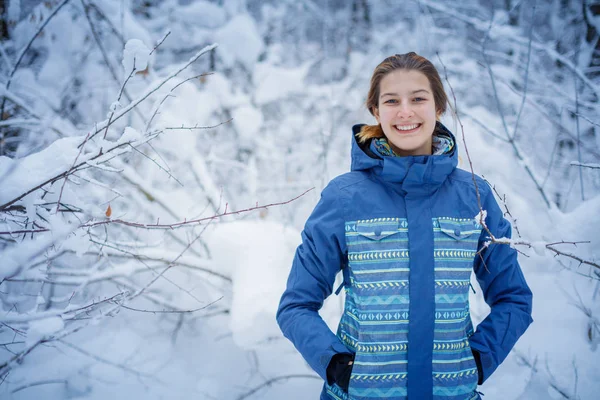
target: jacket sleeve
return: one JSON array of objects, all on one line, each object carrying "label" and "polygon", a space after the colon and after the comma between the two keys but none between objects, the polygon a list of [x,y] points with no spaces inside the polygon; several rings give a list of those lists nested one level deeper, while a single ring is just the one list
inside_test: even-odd
[{"label": "jacket sleeve", "polygon": [[[484,248],[485,242],[489,240],[489,235],[484,229],[480,237],[478,247],[481,251],[474,261],[474,270],[482,290],[485,301],[491,308],[490,314],[478,325],[476,330],[469,340],[472,349],[479,353],[480,369],[479,384],[483,383],[505,359],[519,338],[533,321],[531,317],[532,309],[532,293],[525,280],[517,259],[517,251],[508,245],[491,243],[488,247]],[[496,238],[511,238],[511,224],[505,219],[491,191],[487,191],[482,208],[487,211],[486,224]]]},{"label": "jacket sleeve", "polygon": [[334,354],[351,353],[326,324],[318,313],[327,297],[331,294],[336,274],[342,266],[345,254],[345,232],[343,214],[336,185],[332,182],[323,190],[320,200],[305,225],[302,235],[302,242],[297,249],[288,280],[286,289],[281,298],[277,314],[277,321],[285,337],[289,339],[316,373],[326,380],[326,370]]}]

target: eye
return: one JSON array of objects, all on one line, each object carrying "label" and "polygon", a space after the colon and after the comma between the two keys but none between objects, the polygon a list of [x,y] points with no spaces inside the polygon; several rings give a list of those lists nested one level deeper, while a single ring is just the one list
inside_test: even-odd
[{"label": "eye", "polygon": [[397,100],[393,99],[388,99],[390,100],[386,100],[385,103],[388,104],[393,104],[397,103]]},{"label": "eye", "polygon": [[419,102],[426,101],[426,99],[421,97],[418,97],[414,99],[415,102]]}]

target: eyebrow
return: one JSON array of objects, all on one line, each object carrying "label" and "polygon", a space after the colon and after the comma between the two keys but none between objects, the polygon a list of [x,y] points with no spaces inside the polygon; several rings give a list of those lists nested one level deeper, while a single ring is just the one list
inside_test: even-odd
[{"label": "eyebrow", "polygon": [[[424,89],[417,89],[419,90],[412,91],[411,94],[415,94],[421,92],[423,92],[428,94],[430,93],[426,90]],[[380,97],[391,96],[396,96],[399,94],[395,93],[385,93],[380,96]]]}]

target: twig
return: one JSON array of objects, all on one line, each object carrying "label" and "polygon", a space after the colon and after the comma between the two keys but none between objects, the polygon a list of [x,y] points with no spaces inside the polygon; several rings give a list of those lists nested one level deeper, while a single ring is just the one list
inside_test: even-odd
[{"label": "twig", "polygon": [[516,223],[517,221],[512,215],[510,211],[506,202],[506,195],[501,196],[498,192],[495,186],[496,185],[490,185],[498,198],[501,199],[506,211],[505,212],[504,214],[509,216],[511,220],[511,224],[515,229],[520,239],[522,237]]},{"label": "twig", "polygon": [[64,319],[71,319],[74,317],[70,317],[66,314],[76,314],[85,311],[87,311],[92,308],[106,303],[110,303],[116,301],[116,299],[126,296],[129,292],[120,292],[108,298],[102,299],[83,306],[71,306],[62,310],[39,312],[31,315],[21,314],[13,316],[4,316],[0,317],[0,322],[5,324],[12,323],[21,323],[39,320],[48,318],[61,316]]},{"label": "twig", "polygon": [[[526,366],[530,368],[534,374],[540,372],[537,366],[537,359],[532,363],[524,354],[514,348],[512,351],[515,355],[517,357],[517,361],[521,362],[521,364]],[[558,386],[554,377],[549,368],[547,358],[546,360],[546,370],[549,377],[548,383],[550,387],[557,391],[562,397],[568,400],[576,400],[569,396],[563,389]]]},{"label": "twig", "polygon": [[[89,10],[91,7],[87,4],[86,4],[85,0],[81,0],[82,5],[84,9],[84,15],[85,15],[93,35],[95,41],[101,53],[104,60],[105,64],[117,86],[120,86],[120,81],[114,68],[111,64],[107,53],[103,46],[99,36],[89,14]],[[124,83],[120,91],[124,92],[125,96],[129,102],[131,102],[131,98],[124,88]],[[144,120],[143,114],[136,109],[135,111],[142,120]],[[126,85],[129,76],[125,82]],[[107,130],[110,124],[107,125]],[[134,70],[135,68],[135,62],[134,64]],[[106,138],[106,132],[104,136]]]},{"label": "twig", "polygon": [[59,210],[60,203],[65,185],[66,184],[68,175],[70,174],[78,160],[90,136],[91,131],[90,133],[89,131],[84,141],[84,145],[80,147],[79,151],[71,167],[65,176],[65,178],[61,187],[55,210],[55,214],[58,213],[58,208]]},{"label": "twig", "polygon": [[[53,18],[57,14],[59,10],[67,4],[71,0],[63,0],[46,18],[44,22],[40,26],[32,36],[29,41],[20,52],[4,86],[5,91],[8,91],[13,77],[21,62],[25,54],[29,49],[34,41],[40,33]],[[0,119],[2,119],[4,115],[6,97],[4,97],[0,109]]]},{"label": "twig", "polygon": [[68,383],[68,381],[63,379],[50,379],[48,380],[43,380],[30,383],[20,386],[12,390],[11,393],[14,394],[25,389],[32,387],[50,384],[62,384],[66,386]]},{"label": "twig", "polygon": [[[555,60],[560,62],[567,68],[575,72],[578,76],[589,88],[593,90],[596,96],[600,98],[600,87],[586,76],[585,73],[578,68],[566,57],[556,51],[551,44],[532,42],[531,44],[534,49],[543,51]],[[445,14],[449,15],[458,20],[466,23],[481,31],[487,31],[489,28],[489,23],[469,16],[465,13],[457,12],[454,7],[449,7],[436,1],[428,0],[418,0],[418,2],[429,7]],[[502,37],[514,43],[522,45],[525,45],[529,42],[519,36],[506,33],[506,30],[501,29],[494,32],[496,37]]]},{"label": "twig", "polygon": [[461,133],[471,173],[471,176],[474,184],[476,195],[478,207],[479,211],[480,221],[483,227],[491,238],[494,239],[494,236],[489,229],[485,223],[484,219],[485,214],[483,209],[479,190],[477,181],[472,162],[466,141],[463,124],[458,114],[457,102],[456,98],[455,93],[452,86],[449,81],[447,73],[447,69],[440,56],[437,52],[437,56],[444,69],[444,76],[448,84],[452,94],[454,106],[455,114],[461,129]]},{"label": "twig", "polygon": [[208,227],[210,223],[203,227],[203,228],[199,234],[191,241],[189,243],[174,260],[173,260],[153,279],[149,282],[143,287],[127,299],[132,300],[139,296],[148,288],[155,282],[165,274],[168,270],[172,268],[175,264],[196,241],[200,239],[200,238],[204,232]]},{"label": "twig", "polygon": [[186,127],[182,125],[181,127],[167,127],[163,129],[168,130],[203,130],[215,128],[230,122],[234,119],[232,118],[229,119],[216,125],[210,126],[200,126],[196,125],[192,127]]},{"label": "twig", "polygon": [[152,55],[155,50],[162,44],[171,33],[170,29],[158,42],[154,47],[149,54],[150,55]]},{"label": "twig", "polygon": [[[270,207],[288,204],[303,196],[315,188],[310,188],[301,194],[293,198],[286,201],[267,204],[261,206],[257,204],[256,206],[236,211],[228,211],[208,217],[182,221],[170,224],[145,224],[119,219],[109,219],[101,221],[91,222],[82,224],[77,228],[88,228],[111,224],[116,224],[145,229],[174,229],[190,225],[198,225],[203,222],[215,220],[225,216],[236,215]],[[8,235],[26,233],[35,233],[46,232],[50,230],[49,228],[43,228],[41,229],[32,230],[10,231],[0,232],[0,235]]]},{"label": "twig", "polygon": [[163,103],[170,97],[175,97],[170,94],[183,84],[191,80],[197,79],[205,76],[212,75],[212,73],[203,73],[186,79],[176,85],[172,88],[170,90],[156,105],[154,108],[153,114],[152,116],[146,125],[145,131],[148,131],[150,127],[152,122],[158,113],[159,110]]},{"label": "twig", "polygon": [[559,256],[558,255],[570,258],[577,261],[582,265],[583,264],[591,266],[600,269],[600,264],[599,264],[595,262],[583,259],[580,257],[571,253],[567,253],[559,250],[557,249],[552,245],[548,244],[548,245],[544,246],[549,250],[555,253],[555,256]]},{"label": "twig", "polygon": [[[533,21],[529,28],[529,37],[527,53],[527,57],[524,81],[523,95],[522,100],[517,117],[514,128],[512,138],[515,141],[517,136],[518,127],[523,109],[526,101],[527,91],[529,72],[531,53],[533,34]],[[534,19],[536,8],[536,0],[534,0],[532,8],[532,22]]]},{"label": "twig", "polygon": [[573,161],[569,164],[572,166],[576,166],[584,168],[599,169],[600,169],[600,164],[592,163],[582,163],[577,161]]},{"label": "twig", "polygon": [[582,118],[588,122],[589,123],[597,127],[600,127],[600,124],[596,122],[595,122],[586,116],[578,112],[578,110],[572,110],[567,107],[565,107],[565,108],[576,116]]},{"label": "twig", "polygon": [[[579,105],[578,80],[576,75],[574,78],[575,100],[575,118],[576,126],[577,142],[577,146],[578,162],[580,163],[582,162],[580,140],[580,126],[578,114],[579,112]],[[580,186],[581,194],[581,200],[585,202],[584,190],[583,171],[580,167],[578,171],[579,173]],[[575,53],[575,57],[577,60],[578,51]]]},{"label": "twig", "polygon": [[134,370],[122,364],[116,363],[98,356],[76,346],[62,339],[58,339],[57,341],[70,348],[76,351],[104,364],[112,366],[120,369],[124,371],[132,374],[138,376],[155,379],[161,383],[165,383],[158,378],[154,375],[148,374]]},{"label": "twig", "polygon": [[182,187],[185,186],[180,181],[167,170],[161,166],[158,162],[139,150],[135,147],[130,145],[132,150],[136,151],[137,152],[152,162],[161,170],[165,172],[168,176],[174,180]]},{"label": "twig", "polygon": [[539,183],[530,166],[526,161],[516,143],[514,139],[510,134],[508,128],[502,109],[500,100],[498,96],[498,92],[496,88],[494,76],[489,62],[486,56],[484,47],[485,39],[482,43],[482,54],[483,58],[486,63],[487,70],[491,80],[495,100],[497,104],[499,114],[501,118],[508,141],[511,145],[517,157],[522,163],[524,168],[529,176],[533,181],[536,187],[542,196],[542,197],[548,208],[551,208],[551,204],[543,188]]},{"label": "twig", "polygon": [[98,6],[94,3],[90,1],[89,6],[89,7],[93,8],[100,17],[106,21],[114,35],[117,37],[123,46],[127,43],[121,34],[116,28],[112,22]]},{"label": "twig", "polygon": [[[136,59],[134,56],[133,60],[133,64],[132,69],[130,73],[123,83],[118,94],[117,99],[117,103],[119,103],[124,92],[125,92],[125,88],[128,82],[137,70],[136,67]],[[116,109],[115,107],[111,112],[110,116],[109,117],[105,132],[104,133],[103,139],[107,139],[106,138],[111,121],[115,113]],[[132,100],[128,98],[129,102],[130,101]]]},{"label": "twig", "polygon": [[117,224],[146,229],[174,229],[189,225],[196,225],[207,221],[211,221],[225,216],[236,215],[270,207],[288,204],[303,196],[315,188],[310,188],[301,194],[289,200],[281,202],[272,203],[260,206],[257,204],[256,206],[236,211],[228,211],[226,210],[222,213],[207,217],[190,220],[186,220],[170,224],[144,224],[118,219],[114,219],[92,222],[80,225],[80,227],[92,227],[110,224]]},{"label": "twig", "polygon": [[203,310],[209,307],[219,301],[223,299],[221,296],[220,298],[202,307],[190,310],[148,310],[138,309],[130,307],[123,305],[120,307],[133,311],[146,313],[159,314],[185,314],[192,313]]},{"label": "twig", "polygon": [[101,122],[95,132],[91,135],[90,139],[106,128],[108,126],[114,123],[159,89],[166,83],[186,69],[199,58],[203,55],[217,47],[217,44],[213,44],[203,48],[193,56],[184,64],[180,66],[177,70],[147,90],[139,97],[118,112],[110,124],[109,125],[108,120]]},{"label": "twig", "polygon": [[[97,159],[103,156],[107,153],[114,151],[123,147],[130,144],[131,140],[127,142],[119,143],[105,152],[105,153],[100,152],[96,155],[88,159],[69,169],[58,174],[53,177],[48,179],[42,183],[34,187],[17,197],[11,200],[4,204],[0,205],[0,211],[4,211],[8,207],[16,202],[20,200],[29,194],[39,189],[48,184],[52,183],[78,171],[82,167],[87,166],[89,162]],[[86,140],[81,144],[85,144],[88,139],[91,139],[91,136],[86,136]],[[104,162],[108,160],[102,161]]]}]

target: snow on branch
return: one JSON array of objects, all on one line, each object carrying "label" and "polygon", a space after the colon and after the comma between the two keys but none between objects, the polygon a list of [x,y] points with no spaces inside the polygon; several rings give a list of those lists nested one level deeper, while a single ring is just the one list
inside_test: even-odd
[{"label": "snow on branch", "polygon": [[[508,245],[516,249],[519,246],[525,246],[529,248],[533,248],[538,254],[543,255],[544,249],[550,250],[557,256],[565,257],[579,262],[579,265],[587,265],[596,268],[600,271],[600,264],[592,260],[587,260],[571,253],[560,250],[555,246],[562,244],[570,244],[575,246],[582,243],[589,243],[589,241],[574,241],[568,242],[564,241],[551,243],[540,243],[527,241],[522,239],[496,238],[487,225],[485,221],[487,213],[482,207],[481,197],[466,140],[463,125],[459,115],[455,113],[458,123],[459,123],[472,178],[475,189],[479,211],[478,215],[474,217],[482,226],[488,236],[488,241],[480,252],[485,250],[491,243]],[[441,59],[438,57],[444,69],[444,76],[451,91],[454,106],[454,110],[458,110],[455,94],[453,88],[448,79],[446,67]],[[547,203],[548,202],[544,192],[535,179],[530,169],[526,166],[526,169],[535,182]],[[517,156],[521,157],[514,141],[507,132],[507,137],[511,140],[516,152]],[[516,222],[506,205],[505,197],[502,198],[507,213],[512,220]],[[495,194],[499,194],[494,187]],[[599,280],[600,275],[596,274]]]},{"label": "snow on branch", "polygon": [[[180,66],[172,73],[148,89],[140,96],[129,104],[117,112],[116,111],[113,120],[105,120],[99,123],[96,127],[90,138],[90,139],[121,118],[168,82],[185,70],[193,63],[199,59],[203,55],[215,49],[219,45],[213,44],[205,47],[192,56],[186,63]],[[79,145],[82,146],[83,142]]]}]

